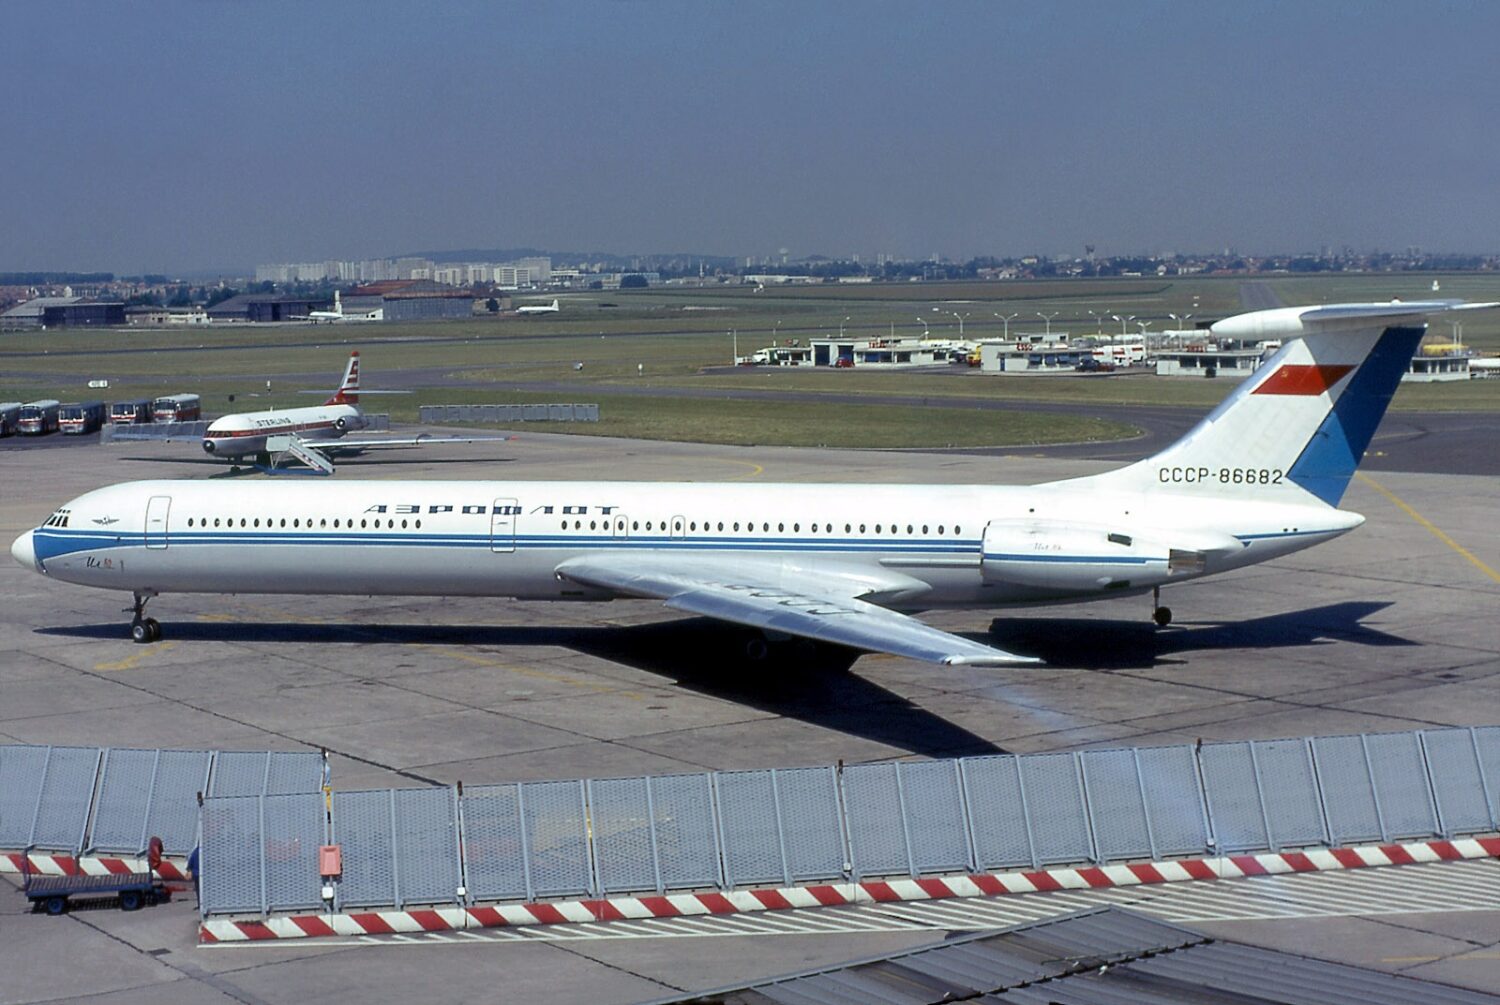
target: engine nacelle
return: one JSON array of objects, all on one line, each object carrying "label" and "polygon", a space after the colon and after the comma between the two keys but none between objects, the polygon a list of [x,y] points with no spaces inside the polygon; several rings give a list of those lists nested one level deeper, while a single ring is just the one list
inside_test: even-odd
[{"label": "engine nacelle", "polygon": [[1130,528],[1066,521],[1019,519],[991,521],[985,528],[981,567],[984,580],[1068,594],[1084,594],[1113,590],[1148,588],[1176,579],[1205,572],[1210,556],[1235,552],[1244,546],[1230,535],[1153,530],[1146,537]]}]

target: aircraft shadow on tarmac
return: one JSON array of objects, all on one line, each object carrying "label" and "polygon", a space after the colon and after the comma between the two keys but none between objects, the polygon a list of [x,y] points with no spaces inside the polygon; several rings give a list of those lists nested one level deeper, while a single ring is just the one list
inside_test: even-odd
[{"label": "aircraft shadow on tarmac", "polygon": [[[367,643],[410,645],[561,647],[639,669],[684,689],[927,756],[947,757],[1005,753],[1004,749],[850,670],[859,653],[839,647],[792,642],[773,644],[769,658],[756,662],[741,655],[744,644],[755,634],[702,617],[628,626],[579,627],[325,623],[167,622],[164,635],[173,640],[257,643]],[[1224,624],[1182,624],[1163,630],[1135,621],[1019,617],[995,622],[991,634],[970,637],[1043,658],[1051,669],[1106,670],[1148,668],[1173,661],[1174,654],[1203,650],[1243,648],[1259,652],[1344,642],[1369,646],[1409,646],[1418,644],[1362,625],[1360,621],[1390,606],[1388,602],[1348,602]],[[40,629],[40,634],[95,639],[123,639],[122,623]]]},{"label": "aircraft shadow on tarmac", "polygon": [[1147,621],[1039,618],[996,619],[988,636],[972,636],[978,641],[1012,651],[1038,656],[1051,668],[1097,670],[1145,669],[1175,661],[1175,655],[1195,651],[1242,648],[1270,654],[1280,649],[1330,645],[1338,642],[1377,647],[1406,647],[1420,644],[1360,624],[1363,620],[1390,606],[1390,602],[1347,602],[1224,623],[1181,622],[1160,630]]},{"label": "aircraft shadow on tarmac", "polygon": [[[279,623],[166,621],[163,636],[177,642],[209,641],[249,643],[435,645],[564,648],[639,669],[683,689],[928,756],[947,757],[1005,753],[1001,747],[848,670],[860,653],[839,647],[799,645],[796,641],[772,645],[769,657],[756,663],[741,655],[745,641],[759,635],[702,617],[632,626],[569,627],[364,624],[355,622]],[[122,622],[39,629],[41,634],[91,639],[124,640],[126,630]]]}]

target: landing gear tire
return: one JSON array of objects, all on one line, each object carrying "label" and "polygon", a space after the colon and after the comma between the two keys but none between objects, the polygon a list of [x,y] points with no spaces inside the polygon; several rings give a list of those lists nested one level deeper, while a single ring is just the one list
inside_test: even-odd
[{"label": "landing gear tire", "polygon": [[1173,617],[1173,613],[1170,608],[1163,606],[1157,606],[1153,612],[1152,619],[1157,626],[1164,628],[1168,626],[1171,622]]},{"label": "landing gear tire", "polygon": [[133,607],[129,609],[133,614],[130,630],[131,640],[138,644],[148,644],[158,641],[161,637],[161,627],[156,619],[144,616],[145,605],[154,594],[148,593],[135,593]]}]

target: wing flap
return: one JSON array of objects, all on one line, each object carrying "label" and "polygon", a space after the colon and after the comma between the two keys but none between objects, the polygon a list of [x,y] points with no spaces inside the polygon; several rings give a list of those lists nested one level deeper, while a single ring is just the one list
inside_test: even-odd
[{"label": "wing flap", "polygon": [[629,595],[660,598],[668,608],[771,631],[939,664],[985,666],[1041,663],[1038,659],[1005,652],[934,628],[914,618],[859,599],[858,594],[872,592],[869,583],[831,573],[800,569],[779,577],[770,569],[753,563],[740,570],[720,559],[714,566],[704,566],[690,558],[593,556],[569,560],[558,567],[557,575],[581,584]]}]

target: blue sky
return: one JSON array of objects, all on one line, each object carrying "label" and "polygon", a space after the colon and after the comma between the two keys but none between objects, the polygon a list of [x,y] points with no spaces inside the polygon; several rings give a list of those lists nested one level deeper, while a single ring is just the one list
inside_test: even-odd
[{"label": "blue sky", "polygon": [[0,269],[104,269],[126,272],[250,267],[259,262],[378,257],[417,249],[520,246],[629,253],[939,255],[1079,253],[1090,242],[1103,254],[1200,250],[1287,251],[1334,247],[1500,251],[1500,5],[1488,3],[656,3],[50,3],[6,6],[0,85],[6,119]]}]

